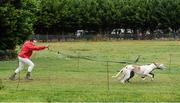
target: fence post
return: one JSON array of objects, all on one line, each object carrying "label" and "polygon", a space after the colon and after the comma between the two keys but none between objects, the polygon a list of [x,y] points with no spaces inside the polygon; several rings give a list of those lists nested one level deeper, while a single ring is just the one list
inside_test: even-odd
[{"label": "fence post", "polygon": [[170,72],[171,65],[172,57],[171,59],[172,54],[169,54],[169,74]]},{"label": "fence post", "polygon": [[80,53],[78,51],[78,69],[79,71],[80,61]]},{"label": "fence post", "polygon": [[109,92],[109,61],[105,62],[108,64],[106,64],[107,68],[107,89]]}]

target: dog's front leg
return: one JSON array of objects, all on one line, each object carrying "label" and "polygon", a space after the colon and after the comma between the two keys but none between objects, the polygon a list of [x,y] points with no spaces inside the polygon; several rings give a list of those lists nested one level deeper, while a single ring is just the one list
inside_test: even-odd
[{"label": "dog's front leg", "polygon": [[153,79],[154,77],[154,73],[150,72],[149,74],[153,75],[152,76]]},{"label": "dog's front leg", "polygon": [[153,77],[153,75],[149,74],[145,74],[149,77],[150,77],[152,81],[154,80]]}]

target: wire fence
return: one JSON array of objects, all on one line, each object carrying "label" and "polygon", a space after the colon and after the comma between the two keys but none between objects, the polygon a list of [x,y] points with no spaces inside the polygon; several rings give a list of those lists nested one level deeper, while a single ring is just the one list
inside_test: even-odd
[{"label": "wire fence", "polygon": [[[67,53],[54,50],[50,48],[49,51],[50,52],[55,54],[59,56],[63,55],[64,57],[69,58],[76,59],[72,61],[76,62],[76,64],[78,69],[79,71],[79,69],[83,63],[82,64],[80,60],[84,60],[97,63],[104,63],[105,67],[104,65],[104,72],[107,74],[102,76],[107,76],[105,77],[106,79],[106,84],[107,96],[109,95],[109,91],[111,91],[110,74],[111,63],[124,64],[129,64],[133,63],[133,64],[138,62],[141,56],[139,55],[137,55],[137,58],[132,59],[134,60],[128,61],[121,61],[105,60],[99,60],[93,57],[96,57],[94,56],[85,56],[79,55],[81,54],[77,52],[76,55],[71,54],[67,54]],[[55,89],[54,91],[55,87],[54,88],[53,83],[56,82],[52,80],[53,78],[53,74],[51,73],[49,73],[48,78],[49,76],[48,80],[49,78],[48,85],[50,86],[52,93],[48,98],[50,101],[54,101],[52,99],[55,94]],[[174,79],[170,77],[171,68],[172,62],[172,58],[173,54],[169,54],[169,59],[168,63],[169,61],[168,67],[169,65],[168,69],[169,74],[168,75],[170,80],[172,79]],[[20,79],[19,79],[16,90],[20,90],[21,87],[19,88]],[[173,84],[171,84],[171,81],[169,81],[170,86],[172,86],[172,92],[176,91],[173,88]],[[3,83],[1,79],[0,82],[0,90],[1,88],[2,86],[3,88]],[[151,85],[152,88],[157,88],[153,85]],[[122,86],[122,88],[126,88],[124,87]],[[164,95],[162,94],[160,93],[160,95]],[[160,85],[159,85],[160,87],[162,86]],[[73,91],[76,92],[78,91]],[[125,98],[127,97],[122,97]]]},{"label": "wire fence", "polygon": [[[89,61],[94,62],[98,63],[97,62],[105,63],[106,68],[103,69],[106,69],[106,75],[107,81],[106,79],[107,84],[106,89],[108,91],[110,90],[110,69],[109,71],[110,66],[112,63],[123,64],[127,65],[128,64],[136,64],[138,63],[141,56],[142,55],[137,55],[137,56],[134,60],[126,61],[121,61],[105,60],[100,60],[92,58],[89,56],[81,56],[79,53],[75,56],[70,54],[66,54],[59,51],[55,51],[51,49],[49,49],[49,51],[58,55],[62,55],[68,58],[72,58],[77,60],[78,69],[79,71],[80,65],[80,59]],[[168,63],[169,62],[168,67],[168,71],[170,74],[171,70],[172,60],[172,56],[173,55],[169,54],[169,59]],[[170,79],[172,79],[171,77]],[[106,93],[108,94],[108,92]]]},{"label": "wire fence", "polygon": [[112,34],[114,35],[108,34],[103,35],[99,34],[91,34],[78,36],[74,34],[61,35],[61,34],[54,35],[48,34],[37,34],[33,36],[38,39],[40,41],[68,41],[85,40],[113,40],[111,39],[120,40],[118,39],[127,40],[154,40],[152,39],[157,40],[157,39],[164,40],[178,40],[180,39],[180,35],[177,33],[173,34],[163,34],[159,35],[153,34],[152,35],[148,34],[143,34],[145,35],[139,34]]},{"label": "wire fence", "polygon": [[51,49],[47,49],[51,52],[59,54],[57,55],[62,55],[68,58],[76,58],[78,62],[77,65],[78,65],[78,69],[79,69],[79,65],[80,65],[79,59],[81,59],[91,61],[98,62],[102,62],[106,63],[106,71],[107,85],[107,89],[109,92],[110,86],[109,88],[110,84],[109,81],[110,83],[109,69],[109,63],[115,63],[128,64],[137,63],[139,61],[140,57],[140,55],[138,55],[136,59],[133,61],[132,59],[132,62],[124,61],[119,61],[105,60],[97,60],[92,58],[88,56],[80,56],[79,52],[77,56],[76,56],[63,53],[59,51],[55,51]]}]

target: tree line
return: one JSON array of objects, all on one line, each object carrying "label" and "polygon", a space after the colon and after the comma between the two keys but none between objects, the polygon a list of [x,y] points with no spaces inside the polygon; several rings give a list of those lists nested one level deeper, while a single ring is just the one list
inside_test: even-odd
[{"label": "tree line", "polygon": [[62,34],[68,32],[74,32],[79,29],[88,30],[93,30],[103,34],[113,30],[114,28],[133,29],[134,33],[138,32],[144,32],[148,31],[152,32],[157,29],[166,30],[171,27],[172,31],[177,31],[180,27],[180,0],[0,0],[0,50],[5,50],[10,49],[14,50],[17,44],[20,44],[30,36],[33,34]]},{"label": "tree line", "polygon": [[72,31],[73,32],[78,29],[95,30],[99,32],[105,32],[111,30],[115,28],[124,28],[133,29],[134,31],[139,30],[142,32],[149,30],[151,33],[156,29],[165,29],[170,28],[175,31],[179,29],[180,23],[180,0],[48,0],[46,1],[41,1],[40,10],[38,13],[38,19],[35,25],[35,29],[37,33],[60,32],[68,32]]}]

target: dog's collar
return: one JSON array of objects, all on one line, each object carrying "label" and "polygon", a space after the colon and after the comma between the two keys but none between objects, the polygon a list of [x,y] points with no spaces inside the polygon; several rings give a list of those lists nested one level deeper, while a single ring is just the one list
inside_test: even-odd
[{"label": "dog's collar", "polygon": [[153,63],[158,69],[159,67],[154,61]]}]

